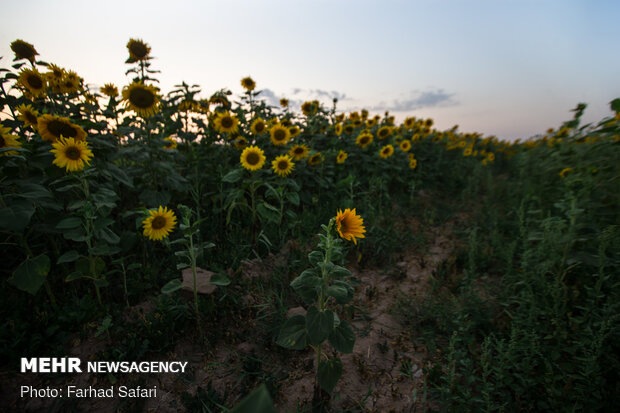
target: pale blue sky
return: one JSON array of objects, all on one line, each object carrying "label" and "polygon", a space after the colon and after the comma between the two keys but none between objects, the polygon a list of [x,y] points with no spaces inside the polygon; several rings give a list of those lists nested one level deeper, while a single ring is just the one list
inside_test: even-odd
[{"label": "pale blue sky", "polygon": [[0,65],[8,68],[13,56],[8,45],[18,37],[35,45],[42,59],[74,70],[90,84],[97,87],[111,81],[121,87],[129,82],[125,73],[126,44],[130,37],[144,39],[152,48],[153,68],[163,71],[159,76],[164,93],[182,81],[200,84],[205,98],[220,87],[241,93],[240,78],[251,75],[260,89],[266,89],[266,96],[285,97],[297,102],[316,97],[327,103],[333,95],[340,96],[340,110],[367,109],[376,114],[389,109],[400,121],[406,116],[433,117],[440,130],[459,124],[462,130],[511,139],[535,135],[570,118],[570,110],[580,102],[588,103],[585,119],[592,122],[611,114],[608,103],[620,95],[620,50],[617,41],[620,1],[532,0],[306,1],[252,0],[204,1],[115,1],[100,2],[69,0],[2,2],[4,20],[0,30]]}]

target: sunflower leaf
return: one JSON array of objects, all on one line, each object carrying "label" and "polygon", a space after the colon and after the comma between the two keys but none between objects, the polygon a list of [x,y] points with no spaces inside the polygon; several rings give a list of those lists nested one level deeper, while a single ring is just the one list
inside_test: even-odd
[{"label": "sunflower leaf", "polygon": [[347,321],[341,320],[340,324],[333,330],[328,339],[329,342],[336,350],[346,354],[352,353],[355,341],[355,334],[351,325]]},{"label": "sunflower leaf", "polygon": [[223,176],[222,181],[222,182],[229,183],[235,183],[239,181],[243,176],[243,169],[235,169]]},{"label": "sunflower leaf", "polygon": [[34,258],[29,258],[22,262],[7,281],[10,284],[23,291],[27,292],[32,295],[35,295],[44,283],[47,275],[50,269],[50,258],[46,255],[40,255]]},{"label": "sunflower leaf", "polygon": [[276,341],[278,345],[290,349],[300,350],[305,348],[307,344],[306,319],[303,315],[296,315],[286,320],[280,330],[278,337]]},{"label": "sunflower leaf", "polygon": [[331,393],[342,374],[342,370],[343,368],[341,360],[338,358],[333,358],[328,360],[319,362],[318,371],[318,380],[319,384],[323,389],[329,393]]},{"label": "sunflower leaf", "polygon": [[311,344],[318,345],[328,338],[333,329],[334,323],[334,313],[330,310],[320,311],[315,306],[311,306],[308,310],[306,316],[306,326],[308,334],[308,338]]},{"label": "sunflower leaf", "polygon": [[57,264],[67,263],[69,262],[73,262],[80,258],[80,254],[75,250],[70,250],[59,257],[57,261]]}]

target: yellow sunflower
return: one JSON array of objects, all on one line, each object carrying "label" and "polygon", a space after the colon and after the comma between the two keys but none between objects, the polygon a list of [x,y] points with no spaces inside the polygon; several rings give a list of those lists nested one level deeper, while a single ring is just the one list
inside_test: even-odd
[{"label": "yellow sunflower", "polygon": [[244,168],[251,171],[255,171],[261,169],[265,162],[266,158],[264,154],[264,151],[256,146],[249,146],[243,150],[240,158],[240,162]]},{"label": "yellow sunflower", "polygon": [[148,60],[151,49],[146,43],[139,39],[135,39],[131,38],[128,42],[126,46],[129,52],[130,60],[137,61],[144,60]]},{"label": "yellow sunflower", "polygon": [[374,127],[377,123],[377,120],[375,118],[371,118],[366,120],[366,126],[370,128]]},{"label": "yellow sunflower", "polygon": [[241,150],[247,147],[248,142],[247,141],[244,137],[239,137],[234,140],[234,147],[235,145],[236,149]]},{"label": "yellow sunflower", "polygon": [[159,101],[158,90],[156,87],[149,85],[145,85],[141,82],[134,82],[124,88],[123,87],[122,96],[127,109],[135,111],[138,115],[146,118],[153,115],[159,111]]},{"label": "yellow sunflower", "polygon": [[394,152],[394,148],[393,145],[389,144],[387,145],[386,145],[380,150],[379,155],[381,158],[386,159],[391,156]]},{"label": "yellow sunflower", "polygon": [[301,145],[296,145],[292,147],[289,151],[289,155],[295,160],[298,161],[308,156],[310,149],[304,144],[299,144]]},{"label": "yellow sunflower", "polygon": [[355,128],[353,124],[347,122],[343,128],[343,132],[346,134],[352,134]]},{"label": "yellow sunflower", "polygon": [[569,174],[573,172],[573,168],[568,167],[570,168],[564,168],[559,174],[559,176],[563,179]]},{"label": "yellow sunflower", "polygon": [[[11,128],[6,128],[0,123],[0,149],[7,148],[17,148],[21,147],[21,142],[18,142],[19,136],[9,134]],[[4,152],[0,152],[0,156],[5,155],[3,156],[15,155],[18,153],[15,151],[8,151]]]},{"label": "yellow sunflower", "polygon": [[315,166],[316,165],[320,164],[323,160],[323,155],[319,152],[310,157],[308,161],[309,165]]},{"label": "yellow sunflower", "polygon": [[366,120],[368,118],[369,114],[368,110],[366,109],[362,109],[360,115],[360,117],[364,120]]},{"label": "yellow sunflower", "polygon": [[100,88],[100,92],[105,95],[109,97],[117,97],[119,93],[117,88],[114,84],[110,83],[106,83],[103,87]]},{"label": "yellow sunflower", "polygon": [[260,135],[266,131],[267,125],[265,121],[262,118],[258,117],[252,123],[250,128],[251,132],[255,135]]},{"label": "yellow sunflower", "polygon": [[288,127],[291,139],[297,136],[301,133],[301,131],[300,127],[296,125],[293,125]]},{"label": "yellow sunflower", "polygon": [[361,146],[359,147],[365,148],[373,142],[373,136],[370,132],[366,131],[362,131],[358,136],[356,140],[356,145]]},{"label": "yellow sunflower", "polygon": [[347,158],[348,158],[348,154],[344,150],[340,150],[337,156],[337,163],[340,164],[344,163]]},{"label": "yellow sunflower", "polygon": [[171,137],[167,137],[163,140],[167,142],[166,145],[163,146],[163,149],[172,150],[172,149],[176,149],[178,146],[177,142]]},{"label": "yellow sunflower", "polygon": [[356,215],[356,208],[352,210],[348,208],[343,211],[339,210],[335,219],[336,229],[341,238],[352,241],[357,244],[356,238],[365,238],[364,234],[366,231],[363,224],[363,220],[360,215]]},{"label": "yellow sunflower", "polygon": [[49,86],[51,87],[54,93],[61,93],[61,82],[65,74],[65,69],[53,63],[48,65],[48,72],[45,73]]},{"label": "yellow sunflower", "polygon": [[241,79],[241,83],[242,87],[246,89],[247,91],[251,91],[255,89],[256,84],[255,82],[252,78],[248,76]]},{"label": "yellow sunflower", "polygon": [[409,129],[413,129],[413,128],[415,125],[416,120],[415,117],[407,117],[404,122],[404,124],[405,128]]},{"label": "yellow sunflower", "polygon": [[290,137],[290,133],[288,128],[278,123],[270,127],[270,138],[272,143],[277,146],[286,145]]},{"label": "yellow sunflower", "polygon": [[23,59],[27,59],[31,62],[35,62],[35,55],[39,55],[33,45],[20,39],[16,39],[18,40],[13,41],[10,46],[12,51],[15,53],[15,60]]},{"label": "yellow sunflower", "polygon": [[417,165],[417,159],[413,158],[408,162],[410,162],[409,165],[410,169],[416,169]]},{"label": "yellow sunflower", "polygon": [[234,133],[238,131],[238,120],[235,116],[230,114],[227,110],[218,114],[214,120],[214,127],[218,132],[223,133]]},{"label": "yellow sunflower", "polygon": [[93,155],[92,151],[88,149],[88,145],[86,141],[75,140],[74,138],[67,138],[62,137],[52,144],[53,148],[51,151],[55,156],[53,163],[54,164],[61,168],[66,168],[66,171],[78,171],[83,169],[88,164]]},{"label": "yellow sunflower", "polygon": [[39,112],[34,109],[31,105],[22,104],[16,108],[19,113],[18,119],[24,122],[25,126],[30,126],[36,130],[37,128]]},{"label": "yellow sunflower", "polygon": [[34,69],[22,69],[18,79],[18,83],[24,87],[33,97],[40,97],[45,95],[46,91],[46,79],[38,70],[33,68]]},{"label": "yellow sunflower", "polygon": [[307,101],[302,104],[301,109],[304,115],[309,116],[313,115],[314,114],[318,111],[318,105],[319,107],[318,101],[314,100],[315,101]]},{"label": "yellow sunflower", "polygon": [[399,148],[404,152],[408,152],[411,148],[411,142],[408,140],[402,140],[399,145]]},{"label": "yellow sunflower", "polygon": [[384,139],[388,137],[392,134],[392,128],[388,126],[383,126],[377,131],[377,135],[378,139]]},{"label": "yellow sunflower", "polygon": [[37,129],[43,140],[54,142],[62,137],[75,139],[77,141],[84,141],[86,137],[86,132],[78,125],[72,123],[68,118],[45,114],[38,118]]},{"label": "yellow sunflower", "polygon": [[80,90],[81,86],[81,82],[79,77],[76,73],[72,71],[67,71],[59,83],[60,89],[63,93],[69,94],[76,93]]},{"label": "yellow sunflower", "polygon": [[341,135],[343,131],[343,127],[342,123],[337,123],[334,127],[334,131],[337,136],[339,136]]},{"label": "yellow sunflower", "polygon": [[276,174],[282,177],[285,177],[291,173],[295,165],[292,161],[291,157],[288,155],[281,155],[276,157],[274,161],[272,161],[272,168]]},{"label": "yellow sunflower", "polygon": [[281,98],[280,101],[280,105],[283,107],[288,107],[289,105],[289,100],[285,98]]},{"label": "yellow sunflower", "polygon": [[166,238],[172,231],[176,225],[176,217],[173,211],[165,207],[159,206],[159,209],[155,210],[155,209],[149,211],[150,216],[149,216],[143,220],[143,235],[151,240],[156,241]]}]

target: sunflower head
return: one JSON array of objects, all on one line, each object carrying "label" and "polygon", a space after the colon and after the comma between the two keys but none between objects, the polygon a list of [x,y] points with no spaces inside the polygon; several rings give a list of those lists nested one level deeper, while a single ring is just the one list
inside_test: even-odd
[{"label": "sunflower head", "polygon": [[122,96],[127,109],[135,111],[140,116],[145,118],[156,114],[159,110],[159,105],[160,99],[158,95],[158,90],[156,87],[149,85],[145,85],[141,82],[134,82],[124,88],[123,87]]},{"label": "sunflower head", "polygon": [[163,147],[163,149],[172,150],[172,149],[176,149],[178,145],[174,138],[170,137],[167,137],[163,140],[167,142],[166,143]]},{"label": "sunflower head", "polygon": [[271,141],[274,145],[279,146],[286,145],[290,137],[290,132],[288,128],[279,123],[277,123],[270,128],[270,137]]},{"label": "sunflower head", "polygon": [[404,152],[408,152],[411,148],[411,141],[407,140],[402,140],[399,145],[399,148]]},{"label": "sunflower head", "polygon": [[59,167],[66,168],[66,171],[77,171],[82,170],[85,166],[89,164],[90,160],[93,156],[93,152],[89,149],[86,141],[75,140],[74,138],[66,138],[62,137],[52,144],[53,148],[51,151],[55,156],[53,163]]},{"label": "sunflower head", "polygon": [[36,61],[34,56],[39,55],[33,45],[20,39],[16,39],[18,40],[13,41],[10,46],[15,55],[15,60],[26,59],[32,62]]},{"label": "sunflower head", "polygon": [[159,206],[158,209],[149,210],[149,216],[143,220],[143,235],[151,240],[156,241],[161,240],[167,237],[176,225],[176,217],[173,211],[165,207]]},{"label": "sunflower head", "polygon": [[382,126],[377,132],[377,137],[380,139],[384,139],[388,137],[392,134],[392,128],[388,126]]},{"label": "sunflower head", "polygon": [[148,60],[151,49],[148,44],[139,39],[135,39],[131,38],[128,42],[126,46],[129,52],[129,56],[128,62],[131,63],[135,61],[139,61]]},{"label": "sunflower head", "polygon": [[80,77],[76,73],[72,71],[67,71],[64,75],[60,81],[59,86],[60,84],[60,90],[64,93],[70,94],[75,93],[79,91],[81,87],[81,81]]},{"label": "sunflower head", "polygon": [[356,145],[361,146],[359,147],[365,148],[373,142],[373,136],[370,132],[366,131],[364,131],[360,133],[356,139]]},{"label": "sunflower head", "polygon": [[289,155],[295,160],[298,161],[308,156],[308,155],[310,151],[308,147],[304,144],[294,145],[289,151]]},{"label": "sunflower head", "polygon": [[248,91],[251,91],[255,89],[256,85],[255,81],[250,77],[249,76],[241,79],[241,83],[242,87]]},{"label": "sunflower head", "polygon": [[315,166],[316,165],[320,164],[323,160],[323,155],[319,152],[310,157],[308,161],[309,165]]},{"label": "sunflower head", "polygon": [[301,133],[301,130],[299,126],[295,125],[290,125],[292,126],[288,126],[290,137],[293,138],[297,136]]},{"label": "sunflower head", "polygon": [[22,104],[16,108],[19,113],[18,118],[20,120],[27,126],[29,126],[36,130],[37,128],[39,112],[33,109],[31,105]]},{"label": "sunflower head", "polygon": [[571,173],[573,172],[573,168],[567,167],[569,168],[564,168],[559,174],[559,176],[563,179]]},{"label": "sunflower head", "polygon": [[86,137],[86,132],[78,125],[72,123],[68,118],[45,114],[38,118],[37,125],[37,129],[43,140],[54,142],[58,140],[62,137],[75,139],[75,141],[84,141]]},{"label": "sunflower head", "polygon": [[337,123],[334,127],[334,131],[337,136],[339,136],[341,135],[343,131],[343,127],[342,123]]},{"label": "sunflower head", "polygon": [[343,150],[340,150],[337,156],[337,163],[340,164],[344,163],[348,157],[348,153]]},{"label": "sunflower head", "polygon": [[264,151],[256,146],[249,146],[244,149],[242,153],[240,158],[240,162],[244,168],[250,171],[255,171],[261,169],[265,162],[266,158],[264,154]]},{"label": "sunflower head", "polygon": [[277,157],[272,162],[272,168],[276,174],[282,177],[285,177],[291,173],[294,167],[294,163],[289,155],[281,155]]},{"label": "sunflower head", "polygon": [[220,133],[228,133],[230,134],[238,132],[238,124],[239,122],[237,118],[228,111],[223,111],[218,114],[214,120],[214,128]]},{"label": "sunflower head", "polygon": [[343,130],[343,132],[346,134],[352,134],[355,128],[353,124],[348,122],[344,125]]},{"label": "sunflower head", "polygon": [[[11,128],[5,128],[0,122],[0,148],[17,148],[21,147],[21,142],[19,142],[19,136],[9,134]],[[7,151],[0,153],[0,156],[16,155],[18,153],[15,151]]]},{"label": "sunflower head", "polygon": [[318,101],[314,100],[315,101],[307,101],[302,104],[301,109],[304,115],[306,116],[310,116],[314,114],[318,111],[318,107],[319,105]]},{"label": "sunflower head", "polygon": [[415,158],[411,158],[409,161],[409,168],[412,169],[416,169],[417,167],[417,159]]},{"label": "sunflower head", "polygon": [[102,87],[100,88],[100,92],[105,95],[109,97],[114,98],[118,96],[119,92],[117,87],[112,83],[107,83]]},{"label": "sunflower head", "polygon": [[386,145],[381,149],[379,154],[381,158],[385,159],[391,156],[394,152],[394,148],[391,144],[387,144],[389,145]]},{"label": "sunflower head", "polygon": [[34,97],[39,97],[44,96],[46,92],[46,88],[47,84],[46,77],[37,70],[38,69],[32,68],[34,69],[22,69],[18,79],[18,83],[23,87]]},{"label": "sunflower head", "polygon": [[258,117],[252,123],[250,129],[253,134],[257,136],[262,134],[266,131],[267,127],[267,124],[262,118]]},{"label": "sunflower head", "polygon": [[280,101],[280,105],[283,107],[288,107],[289,105],[289,100],[285,98],[281,98]]},{"label": "sunflower head", "polygon": [[357,238],[364,238],[365,228],[363,224],[363,220],[360,215],[356,215],[356,210],[347,208],[343,211],[339,210],[335,219],[335,223],[336,229],[341,238],[352,241],[357,245]]},{"label": "sunflower head", "polygon": [[406,128],[411,129],[415,126],[415,121],[416,121],[415,117],[407,117],[404,122],[405,129]]},{"label": "sunflower head", "polygon": [[248,141],[243,137],[237,137],[234,141],[234,145],[236,149],[241,150],[247,147]]}]

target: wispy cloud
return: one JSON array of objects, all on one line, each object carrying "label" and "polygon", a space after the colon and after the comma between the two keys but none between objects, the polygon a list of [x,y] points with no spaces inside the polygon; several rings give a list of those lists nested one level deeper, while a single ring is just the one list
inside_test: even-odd
[{"label": "wispy cloud", "polygon": [[459,104],[454,98],[455,94],[445,92],[444,89],[435,89],[437,90],[425,91],[411,91],[408,97],[401,99],[395,99],[390,102],[381,102],[370,109],[376,111],[380,111],[387,110],[397,112],[411,111],[423,108],[453,106]]},{"label": "wispy cloud", "polygon": [[311,89],[307,90],[298,88],[292,89],[290,93],[277,93],[272,90],[267,88],[268,89],[262,89],[259,98],[265,100],[270,106],[279,106],[280,98],[287,98],[289,101],[289,106],[293,108],[299,109],[306,100],[318,100],[325,105],[330,105],[335,97],[340,101],[347,100],[351,100],[345,94],[337,91],[328,91],[320,89]]}]

